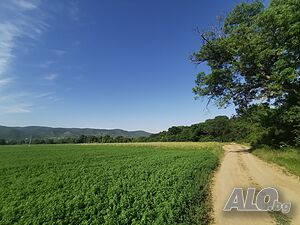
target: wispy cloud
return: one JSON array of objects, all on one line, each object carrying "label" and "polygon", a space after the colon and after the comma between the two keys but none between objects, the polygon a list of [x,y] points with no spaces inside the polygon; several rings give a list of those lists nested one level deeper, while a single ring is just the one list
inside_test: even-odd
[{"label": "wispy cloud", "polygon": [[19,93],[10,93],[2,95],[0,95],[0,115],[3,114],[27,113],[31,112],[42,102],[53,103],[58,101],[62,99],[58,98],[54,92],[42,92],[38,93],[30,92],[21,92]]},{"label": "wispy cloud", "polygon": [[0,77],[3,77],[5,72],[7,69],[13,57],[13,49],[15,46],[15,38],[20,35],[20,29],[14,24],[10,22],[4,22],[0,23]]},{"label": "wispy cloud", "polygon": [[53,93],[51,92],[46,92],[44,93],[40,93],[33,96],[36,98],[42,98],[51,96]]},{"label": "wispy cloud", "polygon": [[11,82],[13,80],[10,78],[6,78],[4,79],[0,79],[0,87],[3,86],[5,86]]},{"label": "wispy cloud", "polygon": [[62,56],[66,54],[67,52],[67,51],[59,49],[51,49],[52,52],[58,56]]},{"label": "wispy cloud", "polygon": [[10,94],[2,95],[1,95],[0,99],[0,103],[6,103],[11,102],[16,103],[18,99],[19,100],[21,98],[26,97],[29,95],[25,93],[8,93]]},{"label": "wispy cloud", "polygon": [[38,64],[38,67],[43,68],[47,68],[51,66],[51,65],[55,63],[55,61],[48,60],[48,61]]},{"label": "wispy cloud", "polygon": [[54,94],[56,93],[50,92],[43,92],[45,93],[41,93],[34,95],[34,98],[39,99],[43,99],[43,101],[54,102],[58,101],[61,99],[59,98]]},{"label": "wispy cloud", "polygon": [[58,74],[57,74],[51,73],[53,74],[49,74],[45,76],[44,77],[45,80],[52,81],[56,80],[58,78]]},{"label": "wispy cloud", "polygon": [[20,93],[16,94],[11,94],[1,95],[0,100],[0,114],[20,113],[27,113],[31,111],[32,105],[33,104],[28,104],[24,102],[24,99],[28,97],[28,94],[24,93]]},{"label": "wispy cloud", "polygon": [[12,0],[8,1],[1,1],[0,6],[1,21],[0,22],[0,78],[4,79],[8,76],[6,73],[15,57],[15,51],[20,43],[20,39],[23,37],[35,39],[47,28],[47,24],[39,18],[33,18],[30,13],[34,11],[38,10],[39,2],[38,0]]},{"label": "wispy cloud", "polygon": [[32,10],[37,8],[37,4],[36,6],[37,1],[34,2],[36,3],[32,2],[23,0],[12,0],[12,4],[13,3],[17,6],[18,6],[23,9],[26,10]]},{"label": "wispy cloud", "polygon": [[2,106],[0,107],[2,114],[5,113],[27,113],[31,112],[31,105],[27,104],[15,104],[17,105]]},{"label": "wispy cloud", "polygon": [[77,1],[71,1],[68,9],[69,11],[69,15],[72,20],[77,21],[79,20],[79,2]]},{"label": "wispy cloud", "polygon": [[1,113],[27,113],[31,111],[32,104],[27,104],[27,98],[13,90],[14,84],[17,79],[14,79],[10,73],[10,68],[13,64],[19,49],[26,44],[36,42],[43,33],[48,27],[48,26],[43,19],[41,11],[39,7],[40,5],[40,0],[9,0],[5,1],[0,1],[0,97],[0,109]]}]

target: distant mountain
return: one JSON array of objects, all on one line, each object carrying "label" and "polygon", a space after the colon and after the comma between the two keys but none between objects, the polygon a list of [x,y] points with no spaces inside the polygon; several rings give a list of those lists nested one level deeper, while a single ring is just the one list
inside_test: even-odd
[{"label": "distant mountain", "polygon": [[119,129],[102,129],[80,128],[56,128],[36,126],[20,127],[12,127],[0,126],[0,139],[13,140],[20,140],[31,137],[35,139],[44,138],[52,138],[75,137],[79,137],[80,135],[93,136],[103,136],[108,135],[112,137],[116,137],[119,136],[136,138],[139,137],[147,137],[152,134],[144,131],[127,131]]}]

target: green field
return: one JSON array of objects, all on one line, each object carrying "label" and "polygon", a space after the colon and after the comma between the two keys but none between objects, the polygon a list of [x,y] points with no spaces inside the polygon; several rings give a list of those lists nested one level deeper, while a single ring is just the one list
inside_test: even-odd
[{"label": "green field", "polygon": [[254,151],[253,152],[255,155],[269,162],[272,162],[284,167],[285,168],[290,172],[296,175],[300,176],[300,151],[299,149],[291,148],[273,150],[271,149],[262,148]]},{"label": "green field", "polygon": [[218,165],[220,156],[222,152],[221,144],[213,143],[141,143],[139,144],[70,145],[56,145],[10,146],[0,147],[0,224],[160,224],[207,224],[210,220],[210,204],[209,187],[211,174]]}]

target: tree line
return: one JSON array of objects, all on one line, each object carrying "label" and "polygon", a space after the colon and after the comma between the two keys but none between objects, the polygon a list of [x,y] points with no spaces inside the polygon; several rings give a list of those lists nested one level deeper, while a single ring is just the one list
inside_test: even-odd
[{"label": "tree line", "polygon": [[299,130],[300,118],[300,112],[296,110],[286,110],[282,108],[270,108],[266,105],[256,105],[251,107],[246,111],[230,118],[226,116],[218,116],[213,119],[209,119],[202,123],[195,124],[191,126],[182,126],[172,127],[165,131],[153,135],[148,138],[152,141],[216,141],[227,142],[231,141],[240,142],[246,142],[252,144],[253,146],[266,145],[277,148],[289,146],[296,146],[300,147],[300,134]]},{"label": "tree line", "polygon": [[101,136],[97,136],[81,135],[77,137],[70,137],[48,138],[27,138],[19,140],[13,139],[0,139],[0,145],[5,145],[32,144],[72,144],[91,143],[121,143],[134,142],[138,142],[147,141],[145,137],[133,138],[125,137],[121,136],[113,137],[109,135]]},{"label": "tree line", "polygon": [[174,126],[165,131],[146,137],[132,138],[119,136],[117,137],[112,137],[108,135],[102,136],[91,136],[83,135],[76,137],[50,138],[29,138],[22,140],[8,140],[0,139],[0,145],[9,144],[64,144],[71,143],[75,144],[86,143],[117,143],[140,142],[202,142],[209,141],[228,142],[230,141],[251,143],[253,145],[267,145],[275,147],[296,146],[300,146],[300,134],[299,130],[300,118],[298,111],[270,108],[266,105],[256,105],[251,107],[246,111],[230,118],[226,116],[218,116],[213,119],[209,119],[203,122],[189,126]]}]

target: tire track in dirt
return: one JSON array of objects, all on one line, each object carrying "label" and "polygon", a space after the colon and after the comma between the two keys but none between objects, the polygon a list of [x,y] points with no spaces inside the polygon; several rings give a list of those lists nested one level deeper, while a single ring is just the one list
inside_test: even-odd
[{"label": "tire track in dirt", "polygon": [[284,202],[292,202],[292,209],[288,216],[291,217],[291,224],[298,225],[300,224],[300,181],[295,177],[289,175],[278,168],[263,161],[248,152],[248,148],[242,145],[232,144],[224,146],[225,154],[220,167],[215,176],[212,190],[215,224],[230,225],[246,225],[250,224],[261,225],[275,224],[274,218],[268,212],[239,212],[235,211],[229,212],[224,212],[223,209],[234,187],[241,187],[245,188],[252,187],[258,188],[267,187],[275,187],[279,192],[279,201]]}]

